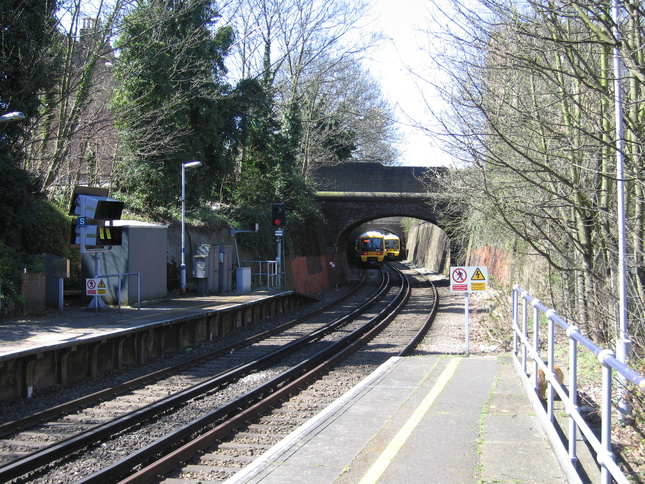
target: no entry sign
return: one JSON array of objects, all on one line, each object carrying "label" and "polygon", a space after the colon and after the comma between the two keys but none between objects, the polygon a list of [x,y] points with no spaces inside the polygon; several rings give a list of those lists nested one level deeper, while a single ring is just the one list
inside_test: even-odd
[{"label": "no entry sign", "polygon": [[105,279],[101,278],[86,278],[86,295],[90,296],[105,295],[107,294],[107,285]]},{"label": "no entry sign", "polygon": [[487,290],[487,283],[488,279],[486,266],[463,266],[461,267],[450,267],[450,284],[452,292],[459,292],[464,294],[465,308],[465,352],[468,357],[469,354],[469,301],[468,292],[478,292]]},{"label": "no entry sign", "polygon": [[487,266],[463,266],[459,267],[450,267],[450,284],[452,292],[473,292],[486,291],[488,279],[487,272]]}]

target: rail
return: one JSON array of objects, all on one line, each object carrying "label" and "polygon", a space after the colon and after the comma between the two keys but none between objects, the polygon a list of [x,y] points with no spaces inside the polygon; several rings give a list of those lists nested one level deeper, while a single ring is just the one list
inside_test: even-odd
[{"label": "rail", "polygon": [[[576,446],[578,430],[582,433],[597,454],[597,460],[601,468],[601,483],[608,484],[613,479],[619,483],[628,483],[627,478],[614,460],[611,441],[612,415],[612,377],[617,376],[622,377],[623,381],[633,383],[641,392],[645,393],[645,378],[632,369],[615,358],[613,351],[601,348],[580,333],[577,327],[569,324],[560,317],[554,309],[549,308],[516,285],[512,293],[513,355],[516,363],[526,376],[528,357],[533,360],[532,386],[537,393],[538,387],[538,373],[541,369],[549,383],[546,398],[546,412],[547,422],[553,428],[544,430],[551,436],[555,435],[554,401],[556,393],[566,406],[566,412],[569,417],[568,449],[566,449],[568,462],[560,462],[577,476],[578,455]],[[580,413],[578,405],[578,346],[593,352],[602,368],[601,435],[599,439]],[[554,373],[555,361],[555,325],[564,330],[569,341],[569,392],[559,383]],[[548,319],[547,365],[543,362],[540,352],[539,322],[541,313]],[[533,308],[533,331],[532,342],[529,336],[529,305]],[[559,446],[564,446],[558,437]]]}]

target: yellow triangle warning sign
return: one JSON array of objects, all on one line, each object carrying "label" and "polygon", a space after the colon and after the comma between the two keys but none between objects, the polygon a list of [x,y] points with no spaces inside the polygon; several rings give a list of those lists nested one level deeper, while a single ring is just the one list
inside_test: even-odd
[{"label": "yellow triangle warning sign", "polygon": [[482,281],[486,280],[484,275],[480,269],[478,267],[471,278],[471,280],[477,280]]},{"label": "yellow triangle warning sign", "polygon": [[99,288],[105,288],[106,286],[105,281],[102,279],[100,279],[98,285]]}]

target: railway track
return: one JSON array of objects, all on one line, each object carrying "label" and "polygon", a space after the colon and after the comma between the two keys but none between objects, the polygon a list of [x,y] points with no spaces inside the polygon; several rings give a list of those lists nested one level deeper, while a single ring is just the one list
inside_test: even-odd
[{"label": "railway track", "polygon": [[[347,349],[349,356],[335,359],[318,367],[315,377],[303,377],[300,384],[294,384],[282,391],[288,397],[267,411],[259,410],[246,417],[247,423],[232,431],[236,424],[223,425],[199,441],[191,443],[124,480],[123,483],[163,482],[168,484],[220,482],[232,478],[237,472],[286,436],[293,430],[307,421],[371,373],[391,356],[403,356],[410,353],[429,328],[438,308],[438,295],[435,287],[423,276],[411,274],[407,277],[417,279],[416,286],[426,288],[412,297],[408,287],[404,287],[396,310],[390,308],[391,314],[387,321],[366,338],[363,345],[357,344],[358,348]],[[415,307],[405,313],[404,306],[410,297]],[[417,315],[420,308],[426,308],[427,317],[420,319]],[[399,310],[403,310],[403,314],[395,318]],[[276,395],[274,400],[280,400],[282,396]]]},{"label": "railway track", "polygon": [[[394,291],[385,281],[371,285],[374,295],[362,307],[360,312],[355,310],[329,324],[308,320],[295,322],[250,344],[239,345],[212,358],[183,368],[181,372],[161,379],[159,375],[146,377],[137,382],[138,389],[87,407],[82,411],[9,435],[10,425],[0,426],[6,437],[1,443],[0,455],[7,463],[0,468],[0,480],[19,482],[114,482],[134,469],[157,459],[159,454],[166,454],[186,441],[218,441],[227,454],[238,454],[225,460],[235,463],[233,469],[249,458],[239,458],[241,454],[253,455],[269,444],[259,443],[257,433],[281,435],[316,409],[337,397],[335,392],[323,398],[321,391],[313,390],[319,398],[304,397],[311,408],[303,413],[301,409],[284,419],[285,406],[269,419],[278,424],[279,432],[261,421],[248,425],[261,412],[285,398],[280,392],[294,392],[314,376],[303,376],[305,371],[313,375],[327,371],[327,365],[338,357],[332,355],[340,348],[345,354],[356,341],[374,338],[380,321],[389,319],[392,309],[383,310],[380,306],[391,306],[393,300],[407,299],[404,278]],[[246,432],[237,432],[237,437],[256,442],[246,449],[238,443],[223,445],[224,436],[246,424]],[[355,373],[344,379],[350,387],[361,378]],[[128,479],[132,482],[144,482],[143,473]],[[366,289],[362,287],[354,297],[364,299]],[[164,465],[172,469],[177,466],[167,457]],[[32,424],[25,420],[11,425],[25,427]],[[345,385],[334,384],[336,392]],[[218,471],[223,477],[231,471]]]}]

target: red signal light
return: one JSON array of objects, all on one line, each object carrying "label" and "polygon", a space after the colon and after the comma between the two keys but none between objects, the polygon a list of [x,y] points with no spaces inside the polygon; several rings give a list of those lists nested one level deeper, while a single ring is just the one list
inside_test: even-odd
[{"label": "red signal light", "polygon": [[278,227],[282,227],[286,226],[287,222],[286,213],[286,209],[285,204],[281,203],[272,203],[272,215],[271,219],[272,221],[272,225]]}]

